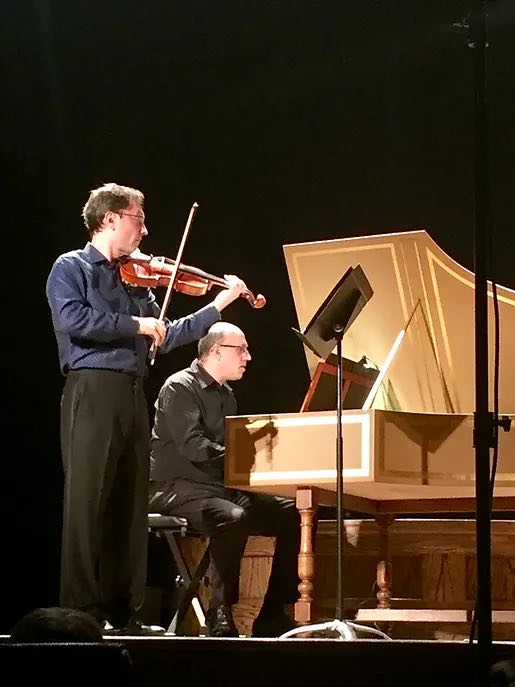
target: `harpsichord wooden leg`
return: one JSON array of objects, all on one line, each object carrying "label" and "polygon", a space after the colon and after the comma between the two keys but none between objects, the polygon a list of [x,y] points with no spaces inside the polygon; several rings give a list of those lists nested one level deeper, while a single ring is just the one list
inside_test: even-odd
[{"label": "harpsichord wooden leg", "polygon": [[314,526],[316,507],[315,496],[311,488],[297,488],[296,497],[296,504],[300,514],[301,524],[301,530],[300,547],[298,561],[298,572],[300,580],[299,589],[300,598],[295,605],[295,620],[302,625],[309,623],[313,620],[314,604],[314,586],[313,582],[315,573],[315,558],[313,542]]},{"label": "harpsichord wooden leg", "polygon": [[386,609],[390,608],[390,604],[392,592],[391,586],[392,584],[392,574],[389,541],[389,528],[395,519],[395,515],[386,513],[378,514],[374,517],[379,528],[379,539],[380,543],[379,558],[377,565],[376,579],[378,588],[377,597],[378,601],[377,608]]}]

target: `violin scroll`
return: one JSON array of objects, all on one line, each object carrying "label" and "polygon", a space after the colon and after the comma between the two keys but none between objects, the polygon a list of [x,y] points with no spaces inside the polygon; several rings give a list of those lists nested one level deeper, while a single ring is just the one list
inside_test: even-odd
[{"label": "violin scroll", "polygon": [[262,294],[258,294],[255,296],[248,290],[241,295],[246,299],[247,299],[251,306],[255,309],[259,309],[263,308],[266,304],[266,298]]}]

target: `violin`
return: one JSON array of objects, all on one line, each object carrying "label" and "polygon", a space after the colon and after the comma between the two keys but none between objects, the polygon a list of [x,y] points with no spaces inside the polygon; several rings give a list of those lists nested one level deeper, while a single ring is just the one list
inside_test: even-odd
[{"label": "violin", "polygon": [[[168,286],[174,270],[175,260],[168,258],[142,254],[139,250],[120,261],[120,275],[122,280],[129,285],[154,288],[158,286]],[[198,268],[180,263],[173,287],[178,292],[193,296],[203,296],[214,286],[219,286],[223,288],[229,288],[229,283],[224,279],[205,272]],[[265,306],[266,300],[262,294],[255,295],[248,289],[242,292],[241,296],[246,299],[253,308],[258,309]]]}]

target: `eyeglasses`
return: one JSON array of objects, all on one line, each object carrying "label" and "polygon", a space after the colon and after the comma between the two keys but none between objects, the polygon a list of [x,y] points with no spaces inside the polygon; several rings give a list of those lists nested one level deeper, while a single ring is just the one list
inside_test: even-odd
[{"label": "eyeglasses", "polygon": [[141,226],[145,225],[145,215],[134,214],[123,212],[122,212],[117,213],[121,216],[127,216],[138,219]]},{"label": "eyeglasses", "polygon": [[249,349],[247,345],[238,345],[222,344],[218,344],[218,346],[223,347],[233,348],[238,350],[238,351],[241,355],[249,353]]}]

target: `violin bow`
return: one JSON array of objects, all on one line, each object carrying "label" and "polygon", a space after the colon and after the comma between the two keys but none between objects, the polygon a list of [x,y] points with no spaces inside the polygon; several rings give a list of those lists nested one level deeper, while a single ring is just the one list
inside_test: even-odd
[{"label": "violin bow", "polygon": [[[179,268],[190,228],[198,207],[198,203],[194,202],[191,208],[175,261],[165,296],[158,319],[163,321],[171,299],[171,295],[176,281]],[[157,350],[157,346],[155,346],[155,342],[153,342],[149,352],[149,364],[153,366]]]}]

